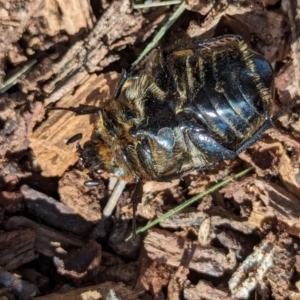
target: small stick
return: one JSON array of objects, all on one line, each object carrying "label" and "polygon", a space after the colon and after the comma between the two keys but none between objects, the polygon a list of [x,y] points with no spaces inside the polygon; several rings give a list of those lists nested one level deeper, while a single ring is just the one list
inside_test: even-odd
[{"label": "small stick", "polygon": [[[136,231],[136,234],[138,234],[146,231],[151,228],[155,225],[159,224],[162,220],[164,220],[173,215],[180,212],[181,211],[185,208],[196,202],[204,197],[221,188],[225,186],[232,181],[236,180],[244,176],[250,172],[254,170],[254,169],[255,168],[251,167],[247,169],[240,172],[239,173],[232,176],[221,182],[216,184],[210,188],[188,200],[179,205],[164,214],[160,217],[150,222],[146,225],[140,228]],[[133,233],[125,240],[127,241],[133,237]]]},{"label": "small stick", "polygon": [[126,181],[120,180],[119,180],[116,185],[105,207],[103,210],[103,218],[108,218],[112,213],[126,185]]},{"label": "small stick", "polygon": [[0,93],[4,93],[14,85],[16,84],[18,80],[22,75],[27,73],[37,62],[38,61],[34,59],[26,64],[17,72],[5,81],[0,88]]},{"label": "small stick", "polygon": [[155,7],[163,6],[174,5],[182,3],[182,1],[180,0],[169,0],[171,1],[166,1],[156,2],[140,4],[133,4],[132,7],[134,9],[139,9]]}]

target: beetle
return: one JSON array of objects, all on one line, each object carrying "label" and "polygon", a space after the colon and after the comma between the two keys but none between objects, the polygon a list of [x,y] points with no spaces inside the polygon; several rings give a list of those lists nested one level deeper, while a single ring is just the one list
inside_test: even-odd
[{"label": "beetle", "polygon": [[200,40],[196,38],[177,42],[172,47],[165,49],[155,48],[141,65],[129,72],[124,72],[116,89],[114,98],[101,108],[74,107],[64,108],[52,108],[70,110],[78,114],[97,113],[91,140],[82,149],[79,145],[80,158],[84,165],[93,171],[106,170],[114,176],[128,182],[136,182],[136,187],[132,197],[135,204],[142,197],[142,182],[149,180],[165,181],[191,171],[211,168],[224,160],[231,160],[258,140],[267,129],[273,126],[274,121],[294,105],[296,100],[273,116],[272,105],[274,97],[274,72],[269,62],[260,55],[249,49],[241,36],[235,35],[225,35],[208,40]]}]

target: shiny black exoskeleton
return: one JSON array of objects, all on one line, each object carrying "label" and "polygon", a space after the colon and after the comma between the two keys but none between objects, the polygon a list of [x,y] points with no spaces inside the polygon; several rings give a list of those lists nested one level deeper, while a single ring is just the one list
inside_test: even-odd
[{"label": "shiny black exoskeleton", "polygon": [[[156,49],[145,59],[142,67],[128,74],[124,73],[117,88],[115,97],[105,107],[96,109],[98,115],[91,141],[81,152],[81,158],[85,165],[95,170],[102,169],[123,180],[138,182],[134,198],[141,194],[141,181],[150,180],[166,180],[192,170],[198,170],[210,168],[224,160],[232,159],[260,138],[264,131],[273,125],[274,121],[294,103],[272,117],[272,110],[274,74],[269,62],[258,54],[251,51],[240,36],[227,35],[205,41],[195,39],[179,42],[169,49]],[[78,114],[87,112],[78,108],[69,108]],[[88,113],[96,111],[90,109]]]}]

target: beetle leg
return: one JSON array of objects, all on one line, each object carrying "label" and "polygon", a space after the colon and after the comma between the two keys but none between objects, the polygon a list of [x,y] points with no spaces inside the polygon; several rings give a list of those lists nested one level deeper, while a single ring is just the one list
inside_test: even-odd
[{"label": "beetle leg", "polygon": [[233,159],[237,156],[235,152],[231,150],[226,148],[213,138],[211,136],[205,129],[192,122],[183,122],[179,125],[181,128],[181,130],[185,131],[188,137],[192,142],[198,150],[210,159],[209,163],[215,164],[223,160],[229,160]]},{"label": "beetle leg", "polygon": [[126,70],[124,69],[122,69],[122,73],[115,89],[113,96],[115,99],[119,97],[121,89],[128,77],[128,74]]},{"label": "beetle leg", "polygon": [[75,116],[81,115],[98,113],[101,108],[93,106],[85,105],[81,104],[80,103],[78,107],[50,107],[46,109],[49,110],[61,110],[70,111],[75,113]]},{"label": "beetle leg", "polygon": [[236,154],[238,155],[239,154],[256,142],[256,141],[260,139],[264,132],[268,129],[274,126],[274,122],[282,115],[292,107],[294,106],[299,98],[300,97],[294,97],[296,98],[292,101],[285,107],[281,110],[275,115],[271,118],[267,118],[263,124],[254,134],[251,139],[247,140],[244,144],[241,145],[239,149],[236,150]]},{"label": "beetle leg", "polygon": [[66,145],[69,145],[75,142],[81,143],[80,142],[82,138],[82,133],[78,133],[76,134],[67,140]]},{"label": "beetle leg", "polygon": [[123,86],[127,79],[137,79],[137,77],[136,76],[132,76],[132,74],[134,70],[134,68],[132,69],[129,70],[131,71],[127,71],[124,69],[123,68],[122,73],[115,89],[113,96],[116,100],[119,97],[121,90]]},{"label": "beetle leg", "polygon": [[133,216],[132,231],[135,236],[136,234],[136,216],[137,206],[140,201],[142,197],[143,191],[143,184],[141,178],[138,178],[136,184],[131,200],[133,207]]}]

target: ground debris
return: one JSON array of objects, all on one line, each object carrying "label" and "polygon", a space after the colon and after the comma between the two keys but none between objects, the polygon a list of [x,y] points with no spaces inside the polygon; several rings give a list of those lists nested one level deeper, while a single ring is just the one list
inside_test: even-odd
[{"label": "ground debris", "polygon": [[0,285],[8,291],[20,299],[31,299],[40,293],[39,292],[39,291],[35,285],[31,284],[26,281],[19,278],[15,275],[10,273],[0,266]]},{"label": "ground debris", "polygon": [[182,299],[181,298],[182,291],[186,281],[187,281],[187,277],[189,274],[189,270],[187,267],[181,266],[180,266],[172,276],[168,286],[168,295],[170,299],[178,300]]},{"label": "ground debris", "polygon": [[[16,1],[3,2],[0,9],[1,23],[0,28],[1,36],[0,40],[1,50],[0,61],[4,58],[8,51],[11,50],[12,44],[16,43],[20,38],[32,19],[41,8],[41,3],[44,1],[38,0],[29,0],[23,1],[20,0]],[[1,79],[0,83],[2,83]]]},{"label": "ground debris", "polygon": [[137,235],[133,237],[128,241],[124,240],[131,234],[132,230],[132,229],[129,225],[129,221],[119,221],[114,227],[111,231],[108,242],[111,247],[114,251],[116,253],[120,256],[129,259],[135,259],[139,256],[139,252],[141,247],[142,242],[142,238],[141,235]]},{"label": "ground debris", "polygon": [[235,256],[231,254],[227,256],[223,250],[210,246],[203,247],[196,244],[189,245],[190,241],[185,238],[179,237],[164,230],[154,229],[149,231],[144,241],[144,246],[148,256],[153,260],[157,262],[166,264],[173,267],[178,267],[180,266],[184,251],[192,252],[190,261],[187,267],[190,269],[200,273],[209,275],[215,277],[219,277],[230,270],[233,270],[236,264]]},{"label": "ground debris", "polygon": [[259,246],[255,247],[255,249],[243,262],[238,268],[229,281],[229,288],[233,296],[238,299],[248,299],[251,293],[257,286],[259,289],[259,293],[265,293],[266,286],[265,285],[264,280],[268,271],[273,265],[273,261],[275,253],[274,246],[275,236],[271,234],[265,239],[261,242]]},{"label": "ground debris", "polygon": [[203,221],[207,216],[208,215],[203,212],[196,211],[194,212],[185,212],[178,214],[176,214],[160,222],[160,226],[163,228],[172,229],[184,229],[192,227],[199,228]]},{"label": "ground debris", "polygon": [[[83,115],[75,118],[73,112],[59,111],[48,111],[49,118],[37,128],[30,137],[30,146],[36,158],[36,162],[41,169],[44,176],[62,176],[66,170],[78,160],[78,155],[74,144],[67,145],[66,141],[76,134],[81,133],[83,136],[81,143],[85,143],[90,137],[93,126],[93,118],[89,115]],[[97,76],[93,75],[81,85],[75,93],[71,95],[67,95],[60,100],[60,107],[78,106],[81,102],[91,106],[99,106],[112,96],[113,87],[116,83],[117,76],[115,72],[104,75]]]},{"label": "ground debris", "polygon": [[75,170],[71,170],[73,171],[66,172],[60,180],[59,185],[58,191],[60,195],[60,199],[63,204],[70,208],[74,210],[75,213],[81,216],[86,220],[94,223],[98,222],[101,218],[101,211],[100,207],[99,202],[104,196],[104,184],[100,182],[98,186],[94,187],[87,187],[81,183],[91,179],[90,177],[82,172]]},{"label": "ground debris", "polygon": [[[87,78],[89,73],[101,70],[106,66],[119,58],[117,55],[109,55],[109,51],[120,49],[128,43],[134,43],[135,37],[130,37],[132,32],[136,32],[140,27],[142,22],[145,21],[141,13],[137,12],[132,13],[130,9],[130,1],[125,1],[121,2],[115,1],[109,7],[95,25],[85,40],[78,41],[71,47],[60,61],[51,63],[51,68],[44,68],[41,73],[33,70],[27,78],[33,82],[40,82],[43,78],[52,79],[42,86],[42,92],[48,95],[46,102],[48,103],[55,102],[74,89],[74,87]],[[24,79],[22,86],[29,86]]]},{"label": "ground debris", "polygon": [[43,194],[37,191],[32,189],[28,186],[25,185],[21,187],[21,192],[24,198],[25,205],[28,211],[32,214],[37,216],[42,219],[48,224],[57,228],[72,232],[80,235],[85,234],[90,231],[92,227],[92,223],[85,220],[80,216],[72,209],[59,202],[54,199]]},{"label": "ground debris", "polygon": [[14,270],[20,266],[29,262],[37,258],[37,256],[35,253],[35,247],[36,235],[33,229],[24,229],[22,230],[17,230],[6,232],[0,233],[0,264],[5,270],[9,271]]},{"label": "ground debris", "polygon": [[146,252],[143,248],[141,255],[139,259],[139,276],[137,282],[135,286],[135,290],[140,291],[146,290],[147,291],[151,291],[157,297],[161,292],[163,287],[167,286],[173,273],[174,273],[174,268],[165,264],[154,261],[148,257]]},{"label": "ground debris", "polygon": [[254,233],[257,231],[257,226],[248,222],[248,218],[239,216],[231,212],[220,207],[215,207],[208,210],[207,213],[210,214],[211,222],[211,226],[220,227],[220,226],[238,231],[243,233],[247,235]]},{"label": "ground debris", "polygon": [[202,280],[198,282],[196,286],[192,285],[187,285],[184,289],[184,299],[191,300],[199,298],[200,295],[201,299],[208,300],[227,300],[231,299],[229,296],[229,291],[219,289],[215,288],[212,284],[206,281]]},{"label": "ground debris", "polygon": [[137,277],[137,264],[134,262],[133,262],[126,264],[124,263],[116,265],[110,267],[105,269],[101,274],[101,281],[105,282],[106,281],[111,281],[118,282],[120,281],[126,283],[131,284],[136,281]]},{"label": "ground debris", "polygon": [[32,105],[32,112],[26,111],[22,112],[16,109],[17,105],[22,105],[26,102],[26,98],[20,94],[15,94],[11,96],[7,94],[0,94],[0,118],[1,122],[0,131],[0,156],[3,157],[8,153],[19,152],[28,148],[29,144],[28,138],[32,131],[35,124],[35,117],[36,111],[40,109],[40,105],[36,103]]},{"label": "ground debris", "polygon": [[54,257],[53,262],[57,269],[58,273],[64,276],[70,277],[75,283],[79,283],[84,280],[93,280],[94,277],[99,275],[100,266],[101,262],[101,258],[102,252],[101,245],[96,242],[97,241],[90,240],[83,248],[72,251],[67,254],[65,258]]},{"label": "ground debris", "polygon": [[273,183],[268,183],[264,181],[260,180],[256,180],[255,184],[259,188],[261,193],[258,195],[268,209],[273,212],[277,219],[285,229],[289,233],[293,235],[300,236],[299,227],[299,223],[300,203],[299,199],[291,194],[281,187]]},{"label": "ground debris", "polygon": [[[109,173],[92,174],[100,186],[88,188],[82,184],[91,179],[78,161],[78,145],[65,143],[75,135],[82,132],[81,146],[90,139],[95,118],[93,114],[75,117],[73,112],[47,109],[53,106],[64,107],[77,107],[83,104],[93,108],[101,107],[111,100],[122,69],[128,70],[131,64],[148,44],[151,35],[163,25],[178,5],[134,10],[130,1],[46,0],[3,0],[0,5],[0,85],[6,86],[15,77],[13,85],[0,95],[0,298],[12,300],[43,296],[35,299],[213,299],[300,299],[300,246],[299,242],[300,146],[299,103],[279,118],[274,127],[268,130],[260,140],[232,161],[225,161],[213,169],[190,172],[167,182],[148,182],[144,184],[143,198],[137,209],[137,228],[151,221],[230,176],[250,166],[254,167],[253,173],[207,196],[183,211],[159,223],[156,228],[124,241],[132,232],[132,207],[131,200],[134,184],[127,184],[114,210],[108,216],[103,213],[110,195]],[[268,59],[275,71],[275,98],[271,113],[274,114],[290,102],[292,97],[300,93],[299,2],[287,0],[200,0],[186,0],[186,10],[157,45],[164,48],[181,38],[199,36],[205,39],[227,34],[241,34],[248,46]],[[13,76],[33,62],[33,67],[19,77]]]},{"label": "ground debris", "polygon": [[95,285],[91,285],[87,287],[79,288],[75,289],[71,289],[67,292],[55,293],[45,296],[37,297],[34,299],[39,300],[50,300],[54,299],[58,300],[71,299],[77,300],[88,299],[106,299],[107,296],[110,290],[112,289],[118,294],[122,295],[122,299],[135,300],[139,300],[139,293],[132,291],[132,289],[121,282],[112,282],[108,281],[108,282]]},{"label": "ground debris", "polygon": [[55,230],[48,226],[42,225],[24,217],[20,217],[14,216],[9,219],[5,224],[5,228],[10,231],[13,230],[20,230],[23,228],[30,228],[34,230],[36,235],[35,246],[37,252],[42,254],[46,256],[52,257],[61,253],[65,254],[67,249],[73,248],[84,247],[84,242],[77,238],[69,234],[59,232]]}]

